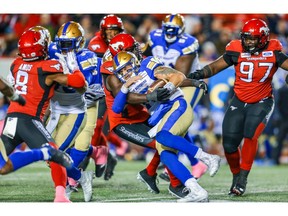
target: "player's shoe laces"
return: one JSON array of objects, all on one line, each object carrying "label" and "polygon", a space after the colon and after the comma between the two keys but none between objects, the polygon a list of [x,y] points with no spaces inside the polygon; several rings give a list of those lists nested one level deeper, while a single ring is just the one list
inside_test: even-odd
[{"label": "player's shoe laces", "polygon": [[238,181],[239,177],[239,173],[237,174],[233,174],[233,177],[232,184],[228,193],[228,195],[232,196],[236,195],[233,191],[233,190],[235,186]]},{"label": "player's shoe laces", "polygon": [[190,183],[186,183],[187,186],[186,187],[183,192],[188,191],[188,194],[183,198],[178,199],[177,202],[208,202],[208,192],[204,189],[198,184],[196,179],[194,178],[192,178],[186,181]]},{"label": "player's shoe laces", "polygon": [[205,164],[206,164],[208,168],[209,174],[211,177],[215,176],[215,175],[220,167],[221,157],[217,155],[213,155],[206,153],[202,151],[201,154],[202,155],[198,158]]},{"label": "player's shoe laces", "polygon": [[79,180],[78,180],[81,185],[82,189],[83,189],[84,197],[85,202],[89,202],[92,198],[92,188],[93,172],[91,171],[83,171],[81,174],[81,176]]},{"label": "player's shoe laces", "polygon": [[160,193],[160,191],[158,187],[157,186],[157,174],[156,174],[153,176],[149,176],[146,169],[145,169],[141,171],[137,174],[137,179],[142,182],[146,184],[148,188],[149,191],[156,194]]},{"label": "player's shoe laces", "polygon": [[104,180],[109,180],[114,174],[114,169],[117,164],[117,159],[112,156],[110,152],[109,154],[108,152],[107,165],[104,176]]},{"label": "player's shoe laces", "polygon": [[234,188],[233,189],[233,193],[238,196],[240,196],[244,194],[246,189],[247,181],[247,177],[245,176],[240,175],[238,180]]},{"label": "player's shoe laces", "polygon": [[179,186],[174,187],[170,184],[168,189],[169,193],[173,196],[176,196],[178,198],[183,198],[188,195],[189,191],[184,188],[186,188],[183,184],[177,185]]},{"label": "player's shoe laces", "polygon": [[60,150],[58,150],[52,147],[48,144],[46,144],[42,146],[42,151],[44,155],[47,151],[49,155],[48,161],[54,162],[61,165],[66,168],[69,169],[73,166],[73,161],[71,157],[66,153]]},{"label": "player's shoe laces", "polygon": [[169,175],[165,169],[159,176],[159,178],[160,178],[165,181],[170,182],[170,178]]}]

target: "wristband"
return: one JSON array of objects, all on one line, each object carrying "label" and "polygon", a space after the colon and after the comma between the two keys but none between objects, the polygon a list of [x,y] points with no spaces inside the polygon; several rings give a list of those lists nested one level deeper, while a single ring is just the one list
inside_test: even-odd
[{"label": "wristband", "polygon": [[129,89],[124,85],[122,85],[121,90],[122,93],[127,94],[129,91]]},{"label": "wristband", "polygon": [[176,87],[175,86],[172,82],[169,82],[162,87],[165,88],[169,90],[170,92],[174,91]]}]

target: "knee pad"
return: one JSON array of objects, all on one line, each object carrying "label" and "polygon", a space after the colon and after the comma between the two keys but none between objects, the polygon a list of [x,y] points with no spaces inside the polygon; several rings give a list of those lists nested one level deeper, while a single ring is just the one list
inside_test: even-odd
[{"label": "knee pad", "polygon": [[223,136],[223,147],[225,152],[228,153],[232,153],[236,152],[241,142],[242,138],[241,137]]}]

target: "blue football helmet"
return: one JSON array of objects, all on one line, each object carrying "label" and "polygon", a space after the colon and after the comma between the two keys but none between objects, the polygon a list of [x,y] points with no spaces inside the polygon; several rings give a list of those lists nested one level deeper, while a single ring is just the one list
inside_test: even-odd
[{"label": "blue football helmet", "polygon": [[170,14],[172,15],[167,15],[164,19],[162,23],[162,29],[165,36],[165,39],[167,43],[172,43],[176,41],[177,37],[184,33],[185,27],[185,21],[183,16],[179,14]]}]

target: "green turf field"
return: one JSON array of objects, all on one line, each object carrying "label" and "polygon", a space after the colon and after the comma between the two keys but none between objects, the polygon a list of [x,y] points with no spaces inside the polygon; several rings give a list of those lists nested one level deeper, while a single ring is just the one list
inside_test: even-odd
[{"label": "green turf field", "polygon": [[[254,166],[248,180],[247,190],[244,196],[240,197],[228,197],[227,193],[231,183],[231,176],[227,165],[222,165],[216,176],[212,178],[206,173],[198,183],[208,191],[210,202],[288,202],[288,166],[283,166],[260,167]],[[101,178],[95,178],[93,181],[93,197],[92,202],[110,203],[115,202],[175,202],[176,199],[169,194],[167,189],[169,184],[161,179],[159,179],[159,184],[160,194],[155,195],[149,192],[144,184],[137,181],[136,176],[137,172],[143,169],[147,164],[142,161],[119,161],[115,171],[115,175],[108,182]],[[50,175],[50,171],[44,162],[38,162],[8,175],[4,176],[0,176],[0,202],[53,202],[54,196],[53,184]],[[83,202],[83,195],[81,187],[78,193],[71,194],[71,202]],[[94,168],[91,162],[87,170],[93,170]]]}]

